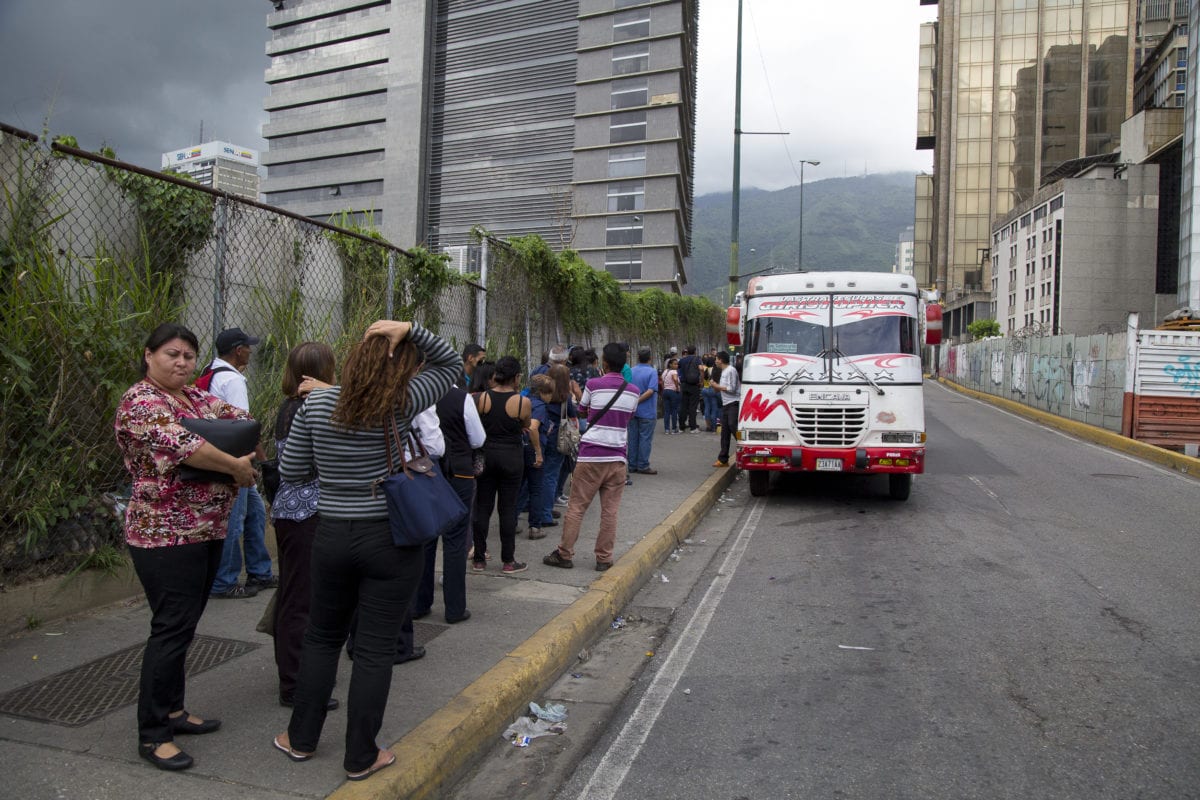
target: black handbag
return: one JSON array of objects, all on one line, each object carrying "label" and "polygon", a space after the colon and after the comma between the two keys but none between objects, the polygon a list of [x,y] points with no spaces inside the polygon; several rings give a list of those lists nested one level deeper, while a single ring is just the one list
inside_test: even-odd
[{"label": "black handbag", "polygon": [[[204,439],[210,444],[222,451],[239,458],[255,452],[259,442],[261,426],[258,421],[251,419],[210,419],[185,417],[178,420],[183,427]],[[215,470],[202,469],[183,463],[179,467],[180,480],[203,482],[235,483],[233,475]]]},{"label": "black handbag", "polygon": [[[373,490],[382,489],[387,503],[390,528],[394,544],[400,547],[421,546],[454,529],[467,517],[468,511],[458,494],[445,478],[419,438],[410,434],[409,439],[414,457],[406,460],[403,447],[394,419],[389,418],[385,423],[385,446],[387,450],[388,476],[377,481]],[[400,468],[396,470],[392,452],[393,443],[399,454]]]}]

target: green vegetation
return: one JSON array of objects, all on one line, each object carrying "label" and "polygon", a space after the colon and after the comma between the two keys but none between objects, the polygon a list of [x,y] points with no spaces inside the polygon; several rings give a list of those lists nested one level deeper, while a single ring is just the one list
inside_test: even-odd
[{"label": "green vegetation", "polygon": [[975,340],[1002,335],[1000,324],[996,319],[977,319],[967,325],[968,332]]}]

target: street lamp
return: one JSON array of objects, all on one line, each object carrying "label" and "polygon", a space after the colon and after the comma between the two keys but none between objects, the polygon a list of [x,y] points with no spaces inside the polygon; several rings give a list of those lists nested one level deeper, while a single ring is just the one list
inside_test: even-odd
[{"label": "street lamp", "polygon": [[633,227],[631,227],[630,240],[628,248],[627,283],[627,291],[632,291],[632,272],[633,260],[632,256],[633,244],[633,236],[632,229],[642,222],[642,217],[635,214],[632,218]]},{"label": "street lamp", "polygon": [[803,199],[804,189],[804,169],[805,165],[819,166],[820,161],[812,160],[800,160],[800,208],[799,231],[798,256],[798,271],[803,271],[803,263],[802,259],[804,231],[804,203]]}]

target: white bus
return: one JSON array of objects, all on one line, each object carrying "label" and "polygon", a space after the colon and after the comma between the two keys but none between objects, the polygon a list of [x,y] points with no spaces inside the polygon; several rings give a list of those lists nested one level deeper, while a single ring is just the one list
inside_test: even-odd
[{"label": "white bus", "polygon": [[767,494],[771,472],[821,472],[888,475],[890,496],[903,501],[910,495],[913,476],[924,471],[926,439],[923,402],[922,343],[938,344],[941,324],[926,326],[923,296],[912,276],[869,272],[803,272],[755,277],[728,312],[728,343],[742,348],[742,383],[736,462],[748,475],[753,496]]}]

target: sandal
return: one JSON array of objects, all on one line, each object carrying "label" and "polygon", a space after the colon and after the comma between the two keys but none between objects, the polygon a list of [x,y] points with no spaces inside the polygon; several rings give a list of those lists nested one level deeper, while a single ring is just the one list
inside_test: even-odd
[{"label": "sandal", "polygon": [[302,753],[291,748],[290,744],[284,745],[280,740],[281,733],[273,738],[273,743],[274,747],[282,752],[291,760],[298,763],[309,760],[313,757],[313,753]]},{"label": "sandal", "polygon": [[379,771],[395,763],[396,757],[394,753],[384,750],[379,753],[387,753],[387,759],[381,764],[377,758],[376,763],[367,769],[359,772],[351,773],[347,773],[347,779],[353,781],[360,781],[369,777]]}]

